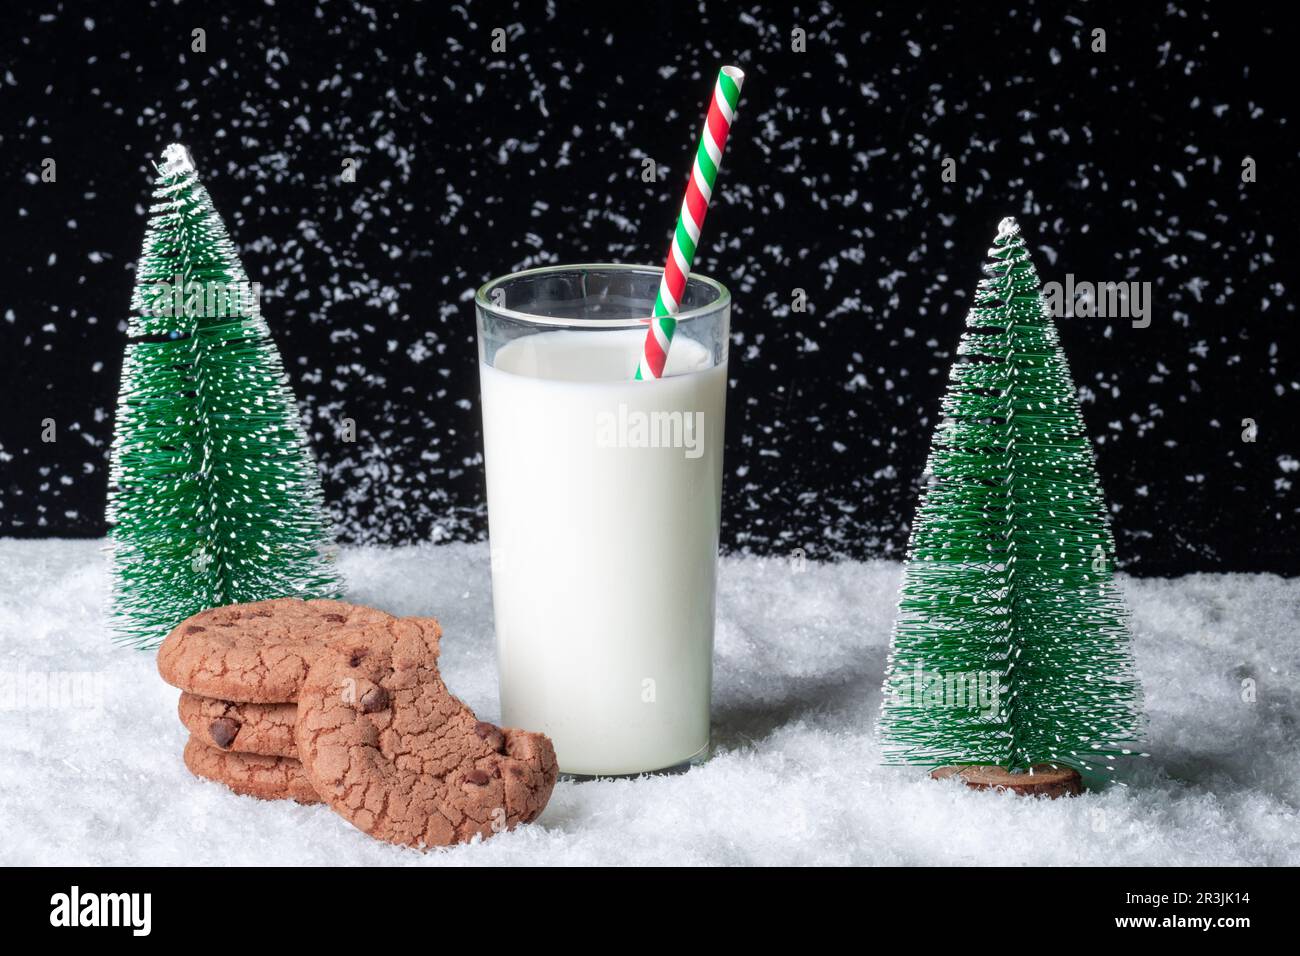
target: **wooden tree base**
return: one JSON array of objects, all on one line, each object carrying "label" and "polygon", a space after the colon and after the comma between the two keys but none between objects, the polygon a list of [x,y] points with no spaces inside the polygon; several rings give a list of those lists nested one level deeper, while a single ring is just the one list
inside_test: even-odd
[{"label": "wooden tree base", "polygon": [[970,788],[982,790],[1008,790],[1024,796],[1045,796],[1051,799],[1081,794],[1082,780],[1080,774],[1074,769],[1041,764],[1033,767],[1030,772],[1012,774],[1002,767],[983,765],[951,766],[938,768],[931,772],[931,778],[939,780],[957,776]]}]

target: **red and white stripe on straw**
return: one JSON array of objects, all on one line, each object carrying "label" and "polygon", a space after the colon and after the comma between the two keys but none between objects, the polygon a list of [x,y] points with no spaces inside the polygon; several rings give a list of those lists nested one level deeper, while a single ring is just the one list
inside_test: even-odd
[{"label": "red and white stripe on straw", "polygon": [[721,163],[722,153],[735,117],[744,76],[743,70],[732,66],[723,66],[717,77],[655,303],[654,310],[635,375],[636,379],[657,379],[662,377],[676,324],[675,314],[679,310]]}]

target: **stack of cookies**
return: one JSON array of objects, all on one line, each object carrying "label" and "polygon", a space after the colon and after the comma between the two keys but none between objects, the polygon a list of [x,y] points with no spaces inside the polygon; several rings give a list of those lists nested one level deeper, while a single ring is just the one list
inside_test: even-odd
[{"label": "stack of cookies", "polygon": [[393,620],[390,614],[337,601],[282,599],[213,609],[191,617],[172,631],[158,652],[158,669],[164,680],[182,690],[178,714],[191,734],[183,755],[187,767],[195,774],[224,784],[237,793],[268,799],[294,799],[301,803],[321,802],[303,772],[294,740],[299,690],[318,652],[345,630]]},{"label": "stack of cookies", "polygon": [[183,753],[185,765],[196,775],[222,783],[237,793],[264,799],[292,799],[305,804],[320,803],[319,797],[307,780],[298,757],[293,735],[297,711],[296,704],[264,704],[229,701],[182,693],[179,706],[180,718],[191,734]]},{"label": "stack of cookies", "polygon": [[184,751],[184,763],[194,773],[247,796],[326,804],[363,831],[386,841],[413,846],[445,845],[492,834],[535,819],[546,804],[558,774],[553,747],[546,736],[484,723],[446,689],[436,666],[442,629],[433,618],[397,618],[378,610],[337,601],[286,598],[212,609],[191,617],[174,629],[159,650],[158,669],[164,680],[182,690],[178,712],[190,735]]}]

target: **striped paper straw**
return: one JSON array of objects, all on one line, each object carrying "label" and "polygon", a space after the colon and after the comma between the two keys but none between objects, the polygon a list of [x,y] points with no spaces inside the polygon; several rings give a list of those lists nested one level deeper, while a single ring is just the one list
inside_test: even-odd
[{"label": "striped paper straw", "polygon": [[738,67],[724,66],[719,72],[697,149],[695,159],[667,259],[635,377],[639,380],[657,379],[662,376],[676,324],[674,316],[678,312],[720,166],[723,151],[738,105],[744,74]]}]

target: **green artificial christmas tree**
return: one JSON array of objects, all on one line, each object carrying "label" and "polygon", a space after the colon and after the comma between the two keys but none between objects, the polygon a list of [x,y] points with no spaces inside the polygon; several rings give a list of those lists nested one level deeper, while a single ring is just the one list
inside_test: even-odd
[{"label": "green artificial christmas tree", "polygon": [[1013,218],[1002,220],[964,332],[927,466],[928,479],[911,537],[885,685],[880,728],[887,762],[932,765],[988,765],[1016,773],[1044,763],[1084,772],[1111,769],[1116,756],[1131,753],[1142,728],[1140,692],[1132,661],[1126,611],[1113,583],[1114,543],[1079,405],[1053,319],[1040,293],[1039,280]]},{"label": "green artificial christmas tree", "polygon": [[108,515],[114,567],[114,617],[120,640],[141,647],[155,647],[180,620],[209,607],[281,596],[337,597],[341,585],[329,553],[330,538],[320,482],[280,358],[231,240],[185,148],[175,143],[164,151],[131,305],[128,334],[138,340],[127,345],[113,448]]}]

